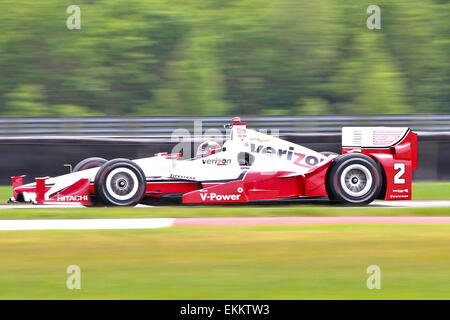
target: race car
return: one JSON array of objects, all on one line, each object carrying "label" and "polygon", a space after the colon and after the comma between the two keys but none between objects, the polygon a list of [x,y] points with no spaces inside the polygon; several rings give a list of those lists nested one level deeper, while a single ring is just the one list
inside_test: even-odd
[{"label": "race car", "polygon": [[412,170],[417,169],[417,135],[408,128],[376,127],[342,127],[342,155],[326,152],[317,152],[303,146],[248,128],[237,116],[227,127],[230,133],[227,141],[221,145],[213,141],[206,141],[200,145],[195,158],[185,159],[178,153],[160,153],[150,157],[133,160],[121,159],[106,160],[98,157],[85,159],[76,165],[71,173],[55,177],[36,178],[34,183],[23,184],[23,176],[12,176],[13,196],[9,202],[30,202],[35,204],[80,203],[86,206],[133,206],[140,203],[153,204],[178,202],[183,204],[240,203],[326,197],[334,203],[358,205],[368,204],[376,199],[393,200],[411,200]]}]

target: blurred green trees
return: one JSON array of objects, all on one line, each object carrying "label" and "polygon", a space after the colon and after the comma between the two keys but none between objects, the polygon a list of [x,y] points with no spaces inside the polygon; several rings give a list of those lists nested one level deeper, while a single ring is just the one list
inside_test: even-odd
[{"label": "blurred green trees", "polygon": [[[381,11],[381,30],[367,30],[366,25],[368,2],[355,0],[231,0],[227,1],[211,0],[114,0],[57,1],[51,0],[2,0],[0,14],[0,116],[165,115],[279,114],[396,113],[450,113],[449,62],[450,6],[447,1],[423,0],[378,1]],[[73,3],[81,7],[81,30],[67,30],[66,25],[66,8]]]}]

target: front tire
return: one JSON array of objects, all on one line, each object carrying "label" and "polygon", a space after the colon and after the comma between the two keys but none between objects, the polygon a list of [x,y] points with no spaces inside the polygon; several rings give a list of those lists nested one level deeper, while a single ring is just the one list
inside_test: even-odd
[{"label": "front tire", "polygon": [[[73,168],[72,172],[77,172],[93,168],[100,167],[107,162],[107,160],[103,158],[97,157],[91,157],[85,159],[81,161]],[[102,206],[103,204],[95,195],[89,194],[90,204],[88,205],[84,205],[82,206],[89,207],[95,207]]]},{"label": "front tire", "polygon": [[371,158],[363,154],[347,153],[336,158],[330,167],[328,174],[327,172],[326,183],[327,191],[330,199],[341,203],[357,205],[368,204],[377,198],[380,192],[382,185],[382,175],[376,162]]},{"label": "front tire", "polygon": [[92,169],[90,168],[100,167],[107,162],[107,160],[103,158],[97,157],[89,157],[91,158],[87,158],[81,161],[73,168],[72,172],[77,172],[83,170]]},{"label": "front tire", "polygon": [[125,159],[114,159],[106,163],[100,168],[95,177],[95,193],[99,200],[106,205],[115,206],[134,206],[141,201],[144,195],[146,187],[146,181],[145,176],[141,168],[135,162]]}]

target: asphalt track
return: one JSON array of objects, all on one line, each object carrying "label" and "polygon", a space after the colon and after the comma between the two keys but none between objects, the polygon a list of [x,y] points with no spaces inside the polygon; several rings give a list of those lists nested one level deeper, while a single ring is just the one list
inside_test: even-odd
[{"label": "asphalt track", "polygon": [[[372,203],[368,206],[371,207],[412,208],[433,207],[446,207],[450,208],[450,200],[409,200],[387,201],[377,200]],[[0,205],[0,210],[9,209],[49,209],[74,208],[86,208],[81,205],[77,204],[59,204],[43,205],[21,204],[9,204],[5,205]],[[291,204],[303,206],[306,205],[329,205],[329,202],[326,200],[319,199],[317,200],[304,200],[288,203]],[[139,204],[135,207],[142,208],[148,208],[153,206]],[[278,205],[282,206],[285,204],[278,202],[274,202],[273,205]],[[350,208],[352,206],[347,206]]]},{"label": "asphalt track", "polygon": [[256,226],[269,225],[273,226],[300,225],[325,225],[348,224],[450,224],[450,217],[380,217],[375,217],[242,217],[186,218],[150,218],[128,219],[53,219],[31,220],[0,220],[0,231],[41,230],[95,230],[128,229],[149,229],[169,227],[199,227]]},{"label": "asphalt track", "polygon": [[[237,226],[254,226],[271,225],[275,226],[286,225],[325,225],[348,224],[450,224],[450,216],[446,217],[394,217],[372,216],[343,216],[341,217],[222,217],[188,218],[145,218],[133,219],[129,218],[119,219],[62,219],[0,220],[0,231],[39,230],[95,230],[128,229],[151,229],[156,228],[188,226],[192,227]],[[440,201],[376,201],[369,206],[372,207],[396,207],[400,208],[411,207],[450,207],[450,201],[446,200]],[[54,205],[42,206],[36,205],[24,204],[22,205],[1,205],[0,209],[45,209],[68,208],[79,208],[83,206],[79,205]],[[137,207],[148,207],[150,206],[140,205]]]}]

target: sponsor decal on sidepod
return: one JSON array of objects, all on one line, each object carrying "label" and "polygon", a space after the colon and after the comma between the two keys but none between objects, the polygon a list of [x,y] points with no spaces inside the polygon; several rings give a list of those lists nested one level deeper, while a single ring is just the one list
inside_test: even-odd
[{"label": "sponsor decal on sidepod", "polygon": [[200,192],[200,196],[203,202],[207,200],[212,201],[239,201],[243,191],[243,187],[238,187],[237,190],[238,194],[218,194],[214,192],[202,191]]},{"label": "sponsor decal on sidepod", "polygon": [[[317,157],[311,155],[307,156],[301,153],[295,152],[294,147],[290,146],[288,150],[264,145],[258,145],[251,143],[250,145],[252,153],[260,153],[272,156],[276,156],[280,159],[284,159],[292,162],[293,164],[304,167],[312,167],[316,165],[324,159],[319,160]],[[301,161],[305,161],[305,164],[302,164]]]}]

